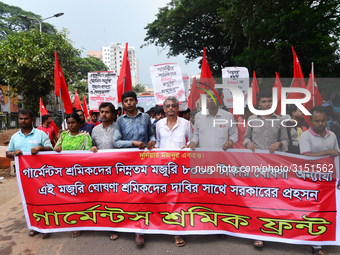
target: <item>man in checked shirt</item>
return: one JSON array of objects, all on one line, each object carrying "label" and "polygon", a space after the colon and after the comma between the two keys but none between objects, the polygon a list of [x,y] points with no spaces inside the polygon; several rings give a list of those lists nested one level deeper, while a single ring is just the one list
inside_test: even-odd
[{"label": "man in checked shirt", "polygon": [[[247,149],[251,149],[255,153],[255,149],[262,150],[268,150],[272,154],[279,150],[282,151],[287,151],[288,149],[289,140],[288,139],[287,128],[281,125],[283,119],[279,116],[273,113],[269,115],[253,115],[248,118],[248,124],[244,138],[243,144]],[[259,93],[259,105],[262,110],[267,110],[271,109],[272,105],[272,92],[269,90],[265,90]],[[256,247],[263,247],[263,241],[259,240],[254,240],[252,244]]]},{"label": "man in checked shirt", "polygon": [[[150,119],[148,115],[137,110],[136,106],[138,102],[136,92],[128,91],[123,94],[121,98],[122,104],[124,109],[126,109],[126,113],[118,118],[117,120],[113,138],[113,144],[115,148],[134,148],[145,149],[146,145],[149,150],[155,147],[155,143],[156,139],[153,131]],[[144,239],[143,235],[135,233],[135,243],[138,245],[144,245]]]}]

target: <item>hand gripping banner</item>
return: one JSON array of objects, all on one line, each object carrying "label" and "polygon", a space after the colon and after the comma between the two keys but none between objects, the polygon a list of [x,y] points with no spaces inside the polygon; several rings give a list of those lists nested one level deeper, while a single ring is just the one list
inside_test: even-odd
[{"label": "hand gripping banner", "polygon": [[199,151],[178,150],[170,151],[154,150],[150,151],[128,150],[104,150],[96,153],[73,151],[59,153],[51,152],[44,152],[37,155],[24,155],[15,158],[18,182],[28,227],[44,233],[79,230],[111,230],[124,232],[186,235],[201,234],[225,234],[239,237],[298,244],[339,245],[339,228],[337,176],[339,158],[326,157],[322,158],[315,158],[283,153],[268,154],[265,150],[255,154],[247,150],[209,151]]}]

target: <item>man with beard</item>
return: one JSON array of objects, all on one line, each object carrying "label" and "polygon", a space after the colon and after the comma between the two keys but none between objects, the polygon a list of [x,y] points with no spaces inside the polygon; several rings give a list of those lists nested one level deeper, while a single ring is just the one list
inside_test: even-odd
[{"label": "man with beard", "polygon": [[[300,149],[300,153],[305,156],[318,157],[326,156],[337,157],[339,154],[339,148],[336,136],[332,131],[327,131],[327,117],[326,112],[324,107],[320,106],[315,106],[310,109],[311,116],[310,117],[312,126],[306,131],[301,134],[299,142]],[[324,255],[324,253],[321,246],[312,246],[312,253],[316,255]]]},{"label": "man with beard", "polygon": [[92,135],[92,131],[95,126],[93,124],[87,123],[86,124],[84,111],[80,110],[77,110],[77,114],[79,115],[80,119],[80,123],[79,130],[83,132],[86,132],[90,134],[90,136]]},{"label": "man with beard", "polygon": [[[32,111],[24,109],[19,111],[18,121],[21,129],[11,137],[9,145],[6,152],[6,158],[14,158],[14,156],[18,156],[23,155],[23,152],[29,152],[33,155],[35,155],[40,151],[52,151],[53,149],[52,145],[49,138],[46,133],[33,127],[34,115]],[[33,236],[40,233],[34,230],[29,230],[29,236]],[[45,233],[40,235],[44,239],[50,236],[50,233]]]}]

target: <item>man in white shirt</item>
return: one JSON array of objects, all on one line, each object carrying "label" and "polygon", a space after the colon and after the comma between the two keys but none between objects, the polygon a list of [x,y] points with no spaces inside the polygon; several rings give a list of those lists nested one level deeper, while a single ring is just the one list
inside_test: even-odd
[{"label": "man in white shirt", "polygon": [[190,123],[185,119],[177,116],[179,109],[179,102],[177,98],[173,96],[170,96],[165,99],[164,104],[164,112],[167,117],[158,121],[156,125],[156,135],[157,139],[156,146],[157,148],[172,149],[179,149],[185,147],[190,140]]},{"label": "man in white shirt", "polygon": [[[233,144],[237,142],[238,138],[237,124],[231,125],[231,123],[235,123],[234,117],[230,112],[220,109],[220,104],[218,99],[214,92],[210,91],[214,98],[214,100],[211,96],[207,95],[207,103],[208,111],[207,115],[203,115],[202,112],[197,113],[195,117],[195,125],[194,134],[190,144],[190,149],[195,150],[196,146],[203,148],[219,148],[225,150],[232,148]],[[220,93],[220,90],[217,91]]]},{"label": "man in white shirt", "polygon": [[[157,140],[156,144],[156,148],[165,149],[177,149],[188,148],[187,144],[190,140],[190,125],[189,121],[177,116],[179,109],[179,102],[177,98],[173,96],[170,96],[165,99],[163,106],[166,117],[158,121],[156,125],[156,136]],[[185,245],[185,242],[181,236],[172,236],[176,246],[181,247]]]}]

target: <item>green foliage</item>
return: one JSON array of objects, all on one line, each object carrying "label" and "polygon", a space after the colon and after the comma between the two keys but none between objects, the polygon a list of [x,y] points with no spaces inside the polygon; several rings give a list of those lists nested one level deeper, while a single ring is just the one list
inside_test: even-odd
[{"label": "green foliage", "polygon": [[71,42],[67,37],[67,29],[53,34],[40,34],[38,30],[32,30],[30,31],[19,32],[14,35],[8,34],[6,38],[0,41],[0,73],[4,78],[5,82],[9,83],[11,87],[21,93],[23,97],[23,104],[25,108],[38,112],[39,106],[39,100],[40,96],[46,102],[46,96],[54,89],[54,63],[55,65],[54,51],[57,51],[59,62],[64,74],[65,78],[67,84],[74,82],[77,78],[77,65],[76,58],[79,57],[81,52],[73,47]]},{"label": "green foliage", "polygon": [[[27,31],[32,28],[39,29],[39,25],[38,21],[31,19],[27,19],[16,16],[18,15],[23,15],[41,20],[41,16],[34,14],[35,13],[25,11],[18,7],[14,6],[7,5],[0,1],[0,39],[9,34],[15,34],[21,31]],[[56,32],[55,27],[50,24],[44,22],[42,26],[42,30],[44,33],[48,33],[52,34]]]},{"label": "green foliage", "polygon": [[221,69],[226,66],[231,66],[235,65],[233,57],[242,53],[243,46],[240,43],[237,45],[231,41],[227,35],[226,31],[222,29],[223,19],[220,18],[217,11],[220,6],[219,2],[215,0],[188,0],[178,1],[172,0],[166,7],[160,8],[159,13],[155,16],[157,17],[153,22],[148,24],[145,28],[147,32],[145,39],[146,43],[141,47],[151,44],[165,48],[169,46],[169,51],[168,56],[176,56],[182,54],[186,56],[186,62],[192,61],[198,58],[202,58],[203,52],[203,48],[206,47],[207,59],[214,75],[221,76]]},{"label": "green foliage", "polygon": [[207,59],[214,76],[220,76],[222,67],[238,65],[247,67],[251,74],[254,69],[258,77],[275,77],[275,72],[279,73],[281,77],[293,77],[293,58],[291,46],[293,46],[299,58],[303,73],[307,78],[311,68],[311,62],[315,63],[315,77],[340,77],[340,59],[338,54],[340,21],[339,16],[340,0],[283,0],[279,1],[267,0],[186,0],[177,1],[173,0],[166,6],[160,9],[155,20],[144,27],[147,31],[144,45],[152,44],[169,49],[168,57],[183,54],[188,62],[202,57],[203,46],[207,48]]},{"label": "green foliage", "polygon": [[76,58],[77,66],[77,80],[72,84],[68,86],[70,93],[74,94],[74,89],[76,88],[80,98],[82,99],[82,95],[85,94],[86,98],[88,98],[88,85],[87,80],[88,74],[89,72],[98,71],[107,71],[108,69],[106,65],[98,58],[94,56],[91,56],[83,58],[80,57]]},{"label": "green foliage", "polygon": [[316,77],[339,77],[340,73],[339,58],[337,51],[339,47],[339,13],[340,1],[336,0],[319,0],[315,1],[297,0],[271,1],[273,0],[252,0],[248,1],[238,0],[221,0],[221,6],[219,10],[220,17],[224,19],[224,24],[223,28],[228,31],[233,41],[240,41],[242,37],[247,37],[247,45],[244,49],[243,53],[235,58],[236,64],[246,66],[251,70],[256,70],[257,76],[268,77],[273,77],[275,72],[279,72],[281,77],[291,77],[293,73],[293,66],[291,45],[293,46],[299,58],[303,73],[307,78],[311,68],[311,62],[315,63],[315,73]]},{"label": "green foliage", "polygon": [[137,84],[137,85],[133,87],[133,92],[138,93],[145,92],[146,90],[145,86],[142,84]]}]

